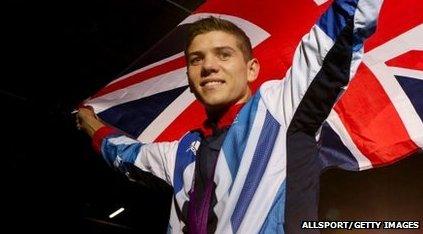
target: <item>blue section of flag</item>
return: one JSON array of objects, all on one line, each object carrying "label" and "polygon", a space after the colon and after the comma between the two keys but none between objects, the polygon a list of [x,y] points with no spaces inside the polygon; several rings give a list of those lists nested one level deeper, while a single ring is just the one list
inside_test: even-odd
[{"label": "blue section of flag", "polygon": [[260,134],[259,140],[250,165],[249,170],[247,175],[237,203],[231,218],[232,227],[234,232],[236,233],[241,223],[260,182],[266,168],[272,152],[276,139],[278,135],[280,126],[278,122],[273,117],[269,112],[267,112],[262,130]]},{"label": "blue section of flag", "polygon": [[153,120],[171,103],[183,92],[187,89],[187,85],[182,87],[152,95],[144,98],[121,104],[110,108],[98,114],[100,118],[106,120],[110,124],[114,126],[118,126],[121,130],[136,138],[140,135],[142,131],[146,129]]},{"label": "blue section of flag", "polygon": [[417,113],[422,120],[423,118],[423,81],[421,80],[409,77],[401,76],[395,76],[397,80],[410,100]]},{"label": "blue section of flag", "polygon": [[335,41],[338,36],[348,22],[346,22],[347,19],[351,19],[357,7],[358,0],[341,0],[339,1],[335,1],[331,6],[319,20],[317,24],[327,35]]},{"label": "blue section of flag", "polygon": [[319,158],[321,162],[323,169],[335,166],[347,170],[354,171],[358,171],[359,167],[358,163],[355,158],[345,145],[342,142],[340,138],[329,125],[327,122],[323,122],[319,143]]}]

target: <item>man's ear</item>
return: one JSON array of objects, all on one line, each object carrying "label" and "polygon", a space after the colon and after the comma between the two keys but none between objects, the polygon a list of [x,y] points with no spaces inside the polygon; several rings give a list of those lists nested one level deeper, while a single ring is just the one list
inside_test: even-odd
[{"label": "man's ear", "polygon": [[258,76],[260,68],[260,65],[257,59],[255,58],[254,58],[247,62],[247,79],[249,83],[250,83],[256,80]]}]

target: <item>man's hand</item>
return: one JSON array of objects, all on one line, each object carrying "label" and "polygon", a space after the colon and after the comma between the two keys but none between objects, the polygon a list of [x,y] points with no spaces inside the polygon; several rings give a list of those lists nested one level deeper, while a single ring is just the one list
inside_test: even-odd
[{"label": "man's hand", "polygon": [[91,138],[97,130],[104,126],[105,126],[99,118],[94,112],[91,106],[86,106],[85,107],[79,108],[77,113],[76,114],[76,126],[78,130],[82,130],[87,133]]}]

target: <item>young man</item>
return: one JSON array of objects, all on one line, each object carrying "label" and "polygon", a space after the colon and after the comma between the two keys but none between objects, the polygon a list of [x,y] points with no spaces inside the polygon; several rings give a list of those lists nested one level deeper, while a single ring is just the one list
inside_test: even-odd
[{"label": "young man", "polygon": [[[133,165],[164,180],[175,188],[169,228],[173,232],[206,233],[255,233],[260,232],[283,233],[302,233],[300,221],[317,220],[318,182],[323,163],[318,156],[316,136],[321,125],[357,68],[362,52],[362,42],[374,31],[375,19],[380,7],[380,1],[362,0],[347,4],[342,1],[336,2],[303,39],[295,53],[292,67],[284,79],[266,82],[253,97],[248,84],[257,78],[260,67],[258,60],[253,57],[250,41],[243,31],[229,21],[213,18],[208,18],[197,21],[191,27],[185,52],[190,89],[205,107],[208,117],[201,129],[189,132],[178,141],[144,144],[130,138],[103,124],[89,108],[81,108],[77,116],[77,126],[92,136],[94,145],[103,155],[107,162],[131,177],[131,169]],[[331,165],[326,160],[324,165]]]}]

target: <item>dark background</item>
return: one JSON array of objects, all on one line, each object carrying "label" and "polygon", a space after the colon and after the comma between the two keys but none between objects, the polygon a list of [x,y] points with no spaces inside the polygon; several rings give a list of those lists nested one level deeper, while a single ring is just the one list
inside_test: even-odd
[{"label": "dark background", "polygon": [[[203,1],[193,0],[152,0],[66,1],[16,1],[2,1],[0,10],[2,47],[2,75],[0,88],[2,136],[1,150],[3,160],[1,199],[3,233],[19,233],[38,230],[45,232],[66,233],[165,233],[169,212],[171,190],[167,188],[148,189],[128,181],[122,176],[105,165],[100,157],[92,151],[87,137],[75,130],[74,121],[70,113],[77,104],[103,86],[128,70],[133,62],[169,32]],[[358,173],[331,170],[322,175],[320,214],[321,219],[350,220],[423,220],[423,159],[421,154],[401,161],[391,166]],[[122,206],[127,210],[110,220],[108,215]]]}]

